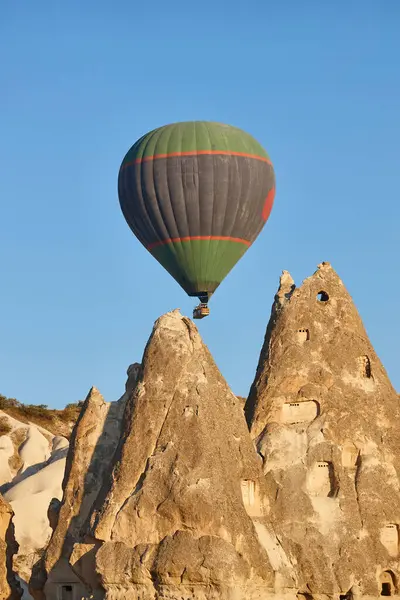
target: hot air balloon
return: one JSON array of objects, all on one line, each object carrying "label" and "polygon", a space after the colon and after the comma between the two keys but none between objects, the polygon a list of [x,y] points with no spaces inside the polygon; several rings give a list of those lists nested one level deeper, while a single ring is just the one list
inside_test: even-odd
[{"label": "hot air balloon", "polygon": [[118,192],[121,209],[130,229],[144,246],[181,286],[187,294],[200,299],[200,305],[194,309],[194,318],[201,318],[209,314],[208,301],[223,280],[258,236],[270,215],[275,195],[275,179],[273,167],[266,151],[251,135],[235,127],[213,122],[193,121],[171,124],[155,129],[142,137],[132,146],[123,159],[118,176]]}]

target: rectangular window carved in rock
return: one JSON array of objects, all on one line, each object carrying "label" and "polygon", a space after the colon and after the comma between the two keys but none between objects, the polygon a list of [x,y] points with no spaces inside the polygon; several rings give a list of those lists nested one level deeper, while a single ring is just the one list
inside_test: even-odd
[{"label": "rectangular window carved in rock", "polygon": [[380,540],[382,544],[386,549],[390,556],[395,557],[398,555],[398,528],[397,524],[390,523],[383,527],[380,532]]},{"label": "rectangular window carved in rock", "polygon": [[312,400],[308,401],[304,401],[293,403],[286,403],[282,405],[281,422],[284,423],[290,424],[313,421],[319,414],[319,404],[315,401]]},{"label": "rectangular window carved in rock", "polygon": [[244,480],[241,482],[242,496],[243,502],[245,506],[253,506],[255,501],[255,482],[251,480]]},{"label": "rectangular window carved in rock", "polygon": [[307,487],[309,494],[313,496],[332,497],[336,495],[337,491],[337,486],[332,463],[321,461],[317,461],[309,470],[307,480]]},{"label": "rectangular window carved in rock", "polygon": [[306,341],[308,341],[310,338],[309,330],[305,328],[300,328],[302,329],[298,329],[297,334],[297,338],[298,342],[303,343]]}]

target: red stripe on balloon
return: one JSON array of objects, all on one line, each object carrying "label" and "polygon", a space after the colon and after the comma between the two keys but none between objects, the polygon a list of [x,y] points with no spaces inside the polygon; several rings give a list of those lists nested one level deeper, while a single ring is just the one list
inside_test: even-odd
[{"label": "red stripe on balloon", "polygon": [[274,200],[275,194],[275,188],[272,188],[268,193],[266,198],[262,212],[262,217],[264,221],[267,221],[271,212]]},{"label": "red stripe on balloon", "polygon": [[144,162],[152,161],[158,159],[168,158],[175,157],[196,156],[205,155],[221,155],[234,156],[245,157],[255,159],[266,163],[272,166],[271,161],[266,157],[262,157],[257,155],[246,153],[229,151],[217,150],[214,151],[210,150],[203,150],[198,151],[175,152],[142,157],[126,163],[121,165],[121,169],[136,164],[140,164]]}]

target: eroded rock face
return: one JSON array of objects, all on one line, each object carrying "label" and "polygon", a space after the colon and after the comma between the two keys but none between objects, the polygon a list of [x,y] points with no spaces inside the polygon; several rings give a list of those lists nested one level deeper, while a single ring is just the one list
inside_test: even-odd
[{"label": "eroded rock face", "polygon": [[[72,437],[64,484],[65,490],[56,528],[45,561],[44,578],[41,585],[37,576],[35,598],[40,598],[39,589],[50,589],[52,577],[62,563],[86,589],[87,597],[127,600],[185,599],[208,600],[220,599],[249,600],[263,598],[274,590],[293,586],[294,571],[265,516],[268,511],[265,483],[259,458],[249,435],[240,401],[230,391],[192,322],[174,311],[157,320],[145,351],[141,368],[126,400],[119,441],[110,463],[95,481],[103,483],[89,510],[77,516],[75,504],[84,473],[92,468],[87,460],[89,452],[77,453],[84,437],[78,422]],[[87,419],[87,428],[94,428],[101,418],[94,415]],[[79,523],[79,528],[69,526],[71,510]],[[70,541],[68,553],[63,540]]]},{"label": "eroded rock face", "polygon": [[35,424],[21,422],[0,410],[0,420],[6,427],[7,435],[0,435],[0,492],[6,501],[10,503],[14,516],[15,536],[19,547],[17,556],[14,557],[14,566],[23,587],[30,577],[32,566],[38,559],[50,539],[51,531],[47,518],[47,511],[50,500],[54,497],[62,498],[61,485],[65,468],[65,460],[68,447],[68,440],[61,436],[55,436],[47,430]]},{"label": "eroded rock face", "polygon": [[400,572],[398,532],[400,521],[400,486],[399,482],[400,454],[399,399],[368,338],[358,313],[342,282],[328,263],[324,263],[297,290],[288,272],[283,273],[279,290],[275,298],[255,379],[245,410],[252,436],[262,457],[264,473],[270,500],[270,518],[285,552],[296,568],[299,590],[305,593],[335,596],[348,593],[378,596],[383,591],[394,593]]},{"label": "eroded rock face", "polygon": [[[111,476],[104,485],[91,518],[91,536],[104,543],[96,558],[96,563],[104,588],[115,593],[119,585],[127,586],[121,598],[133,587],[145,587],[149,598],[168,593],[174,598],[186,594],[188,598],[197,597],[191,588],[195,583],[202,597],[218,597],[217,590],[244,590],[243,598],[252,598],[251,585],[273,589],[274,579],[267,552],[260,542],[249,513],[260,522],[260,528],[268,531],[264,523],[265,497],[259,462],[248,434],[240,403],[227,386],[192,322],[175,311],[160,318],[156,323],[145,353],[139,381],[127,403],[123,423],[123,431],[115,457]],[[246,513],[243,494],[248,505]]]},{"label": "eroded rock face", "polygon": [[123,396],[119,402],[106,403],[97,388],[92,388],[85,401],[71,437],[63,484],[63,494],[61,504],[54,498],[48,508],[48,517],[53,533],[43,559],[35,566],[30,584],[30,589],[35,598],[56,598],[62,596],[62,587],[76,587],[76,597],[86,597],[88,588],[73,571],[69,565],[68,560],[77,541],[82,541],[82,531],[101,486],[103,476],[108,468],[120,434],[120,423],[126,398]]},{"label": "eroded rock face", "polygon": [[13,512],[10,505],[0,496],[0,600],[17,600],[21,598],[22,592],[18,584],[12,569],[12,562],[13,556],[18,550],[18,545],[15,541],[14,532],[12,521]]}]

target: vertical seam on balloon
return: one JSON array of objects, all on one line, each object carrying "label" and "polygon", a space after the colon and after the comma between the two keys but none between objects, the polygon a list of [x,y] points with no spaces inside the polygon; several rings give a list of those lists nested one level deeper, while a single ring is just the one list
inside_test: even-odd
[{"label": "vertical seam on balloon", "polygon": [[[162,237],[160,237],[159,233],[152,223],[152,221],[150,218],[145,199],[143,183],[144,178],[143,175],[143,168],[141,165],[141,172],[140,170],[141,176],[141,183],[143,202],[144,207],[147,217],[148,220],[152,228],[158,239],[158,241],[161,241]],[[154,136],[159,130],[155,130],[153,134],[149,136],[149,137],[144,147],[144,152],[145,152],[148,145],[153,138]],[[160,210],[158,204],[158,200],[156,196],[156,198],[157,206],[160,214]],[[152,173],[153,175],[153,183],[154,181],[154,165],[153,167]]]},{"label": "vertical seam on balloon", "polygon": [[[209,266],[211,254],[213,258],[212,265],[215,266],[215,262],[214,258],[217,253],[219,243],[217,240],[213,245],[210,238],[208,241],[208,247],[206,267],[207,281],[206,280],[207,286],[212,283],[209,279]],[[214,171],[215,169],[215,160],[214,156],[210,156],[209,159],[211,163],[212,167],[211,171],[212,173],[212,184],[211,186],[212,192],[211,225],[210,236],[214,236],[214,213],[215,187],[214,189],[215,175]],[[207,131],[210,148],[212,147],[210,132],[207,123],[205,126]]]},{"label": "vertical seam on balloon", "polygon": [[[198,287],[198,278],[196,275],[197,271],[196,267],[195,254],[195,245],[193,240],[190,240],[189,244],[190,250],[189,252],[192,265],[192,280],[196,288]],[[196,136],[196,123],[194,120],[193,124],[194,142],[194,147],[197,148],[196,141],[197,137]],[[198,208],[199,212],[198,217],[198,221],[200,224],[200,205],[198,202]],[[181,136],[181,143],[180,152],[182,152],[182,146],[183,136]],[[190,224],[189,227],[189,235],[192,236],[190,229]],[[198,156],[194,159],[198,161]],[[200,225],[200,232],[201,230],[201,223]],[[199,254],[201,255],[201,251]],[[200,197],[199,200],[200,202]],[[186,207],[186,202],[185,205]]]},{"label": "vertical seam on balloon", "polygon": [[[232,231],[236,228],[239,211],[240,207],[240,201],[238,205],[238,209],[236,212],[234,221],[234,225]],[[252,164],[251,159],[246,159],[243,160],[245,160],[248,166],[249,172],[249,182],[251,179],[251,166]],[[250,189],[250,185],[248,185],[246,191],[246,196],[243,205],[248,205],[248,201]],[[246,150],[248,151],[249,146],[248,145],[249,141],[246,137],[246,139],[244,142]],[[241,160],[237,157],[236,159],[238,164],[238,170],[239,168],[239,160]],[[243,185],[241,185],[241,192],[240,196],[242,196],[242,189]],[[243,184],[243,179],[241,179],[241,184]]]},{"label": "vertical seam on balloon", "polygon": [[[230,233],[228,237],[232,237],[232,233],[235,228],[237,215],[241,204],[242,191],[243,185],[243,179],[241,175],[241,172],[239,168],[239,157],[235,155],[234,159],[235,163],[236,174],[237,173],[240,179],[240,188],[237,205],[236,211],[233,219],[231,228]],[[221,262],[222,264],[225,258],[228,248],[226,246],[221,257]],[[231,271],[234,265],[232,265],[231,269],[227,272],[225,276]],[[229,191],[230,186],[229,182],[228,187]],[[228,203],[229,201],[229,193],[228,195]],[[249,185],[247,191],[247,193],[249,189]],[[229,178],[228,181],[231,182]]]},{"label": "vertical seam on balloon", "polygon": [[[229,158],[227,163],[228,167],[228,181],[226,189],[226,195],[225,208],[223,222],[224,224],[226,221],[227,213],[229,206],[229,202],[230,192],[229,194],[230,186],[230,172],[232,161],[231,163],[231,158]],[[221,270],[227,250],[226,245],[219,257],[219,263],[221,266]],[[218,244],[218,250],[220,244]]]},{"label": "vertical seam on balloon", "polygon": [[[248,199],[249,201],[250,189],[250,185],[249,185],[246,190],[246,195],[244,203],[244,205],[248,206],[249,204]],[[251,171],[251,166],[252,164],[250,160],[246,159],[248,163],[249,175],[249,180],[251,181],[252,174]],[[235,218],[235,228],[237,223],[236,222],[238,217],[238,213],[236,213]],[[248,224],[249,220],[249,218],[247,221]]]},{"label": "vertical seam on balloon", "polygon": [[[184,270],[188,275],[190,270],[190,265],[192,262],[192,273],[196,272],[195,271],[192,254],[192,249],[191,242],[189,242],[189,248],[184,248],[182,244],[178,244],[179,248],[181,252],[181,260],[183,260],[185,266]],[[182,190],[182,194],[183,206],[185,211],[187,230],[190,236],[190,222],[186,205],[185,190],[183,183],[183,162],[178,160],[178,164],[180,165],[180,179]],[[182,150],[183,132],[181,136],[181,128],[179,131],[179,146],[181,152]]]},{"label": "vertical seam on balloon", "polygon": [[[210,237],[207,242],[208,246],[207,247],[206,257],[205,272],[204,282],[207,289],[203,291],[208,291],[209,283],[210,283],[208,279],[209,275],[209,270],[211,239]],[[209,233],[211,237],[213,234],[213,226],[214,204],[214,193],[212,193],[211,219],[211,225]],[[209,144],[211,150],[211,142],[209,130],[206,122],[204,125],[206,130]],[[214,161],[213,157],[210,157],[212,166],[211,173],[212,171],[212,185],[214,182],[214,171],[213,173],[214,165]],[[213,188],[213,184],[211,187]]]},{"label": "vertical seam on balloon", "polygon": [[[179,257],[179,267],[181,271],[181,275],[184,277],[188,270],[188,266],[190,265],[190,257],[188,261],[187,251],[182,244],[178,244],[178,248],[177,253]],[[182,180],[182,164],[178,159],[178,164],[180,164],[180,170],[181,194],[186,222],[186,230],[189,231],[189,220],[188,216],[184,190]],[[179,126],[178,133],[181,147],[182,147],[182,143],[181,126]],[[169,143],[173,132],[173,128],[171,128],[171,134],[169,138],[167,147],[169,147]],[[180,229],[175,217],[175,211],[174,213],[174,217],[177,225],[177,229]],[[182,235],[181,231],[179,235]]]},{"label": "vertical seam on balloon", "polygon": [[[262,216],[262,208],[261,206],[261,213],[259,213],[255,205],[254,207],[254,223],[255,223],[253,235],[248,237],[252,237],[251,242],[252,244],[260,233],[264,226],[265,222]],[[258,170],[258,179],[260,183],[260,195],[264,196],[263,192],[263,188],[265,177],[264,168],[269,172],[270,167],[272,170],[272,162],[270,165],[266,166],[259,170],[257,165],[256,169]],[[255,225],[258,220],[258,226]],[[249,165],[252,165],[251,161]]]},{"label": "vertical seam on balloon", "polygon": [[[175,245],[170,245],[171,254],[173,255],[179,275],[180,280],[181,279],[182,271],[182,257],[181,248]],[[168,194],[168,198],[176,230],[181,237],[181,233],[174,209],[174,206],[171,197],[169,189],[169,175],[168,162],[167,160],[165,165],[166,169],[167,180]],[[168,148],[171,137],[173,132],[173,128],[169,128],[168,134],[169,134],[166,140],[166,148]]]},{"label": "vertical seam on balloon", "polygon": [[[120,170],[118,181],[118,193],[121,210],[130,228],[134,233],[141,243],[146,247],[147,243],[146,239],[140,232],[140,227],[138,228],[134,226],[134,222],[131,217],[127,204],[126,206],[125,198],[127,197],[129,189],[128,182],[127,174]],[[143,226],[143,219],[138,219],[142,224]],[[122,191],[122,195],[120,192],[120,187]]]},{"label": "vertical seam on balloon", "polygon": [[[227,213],[230,207],[231,189],[231,170],[232,160],[228,158],[228,177],[227,196],[225,208],[224,223],[226,218]],[[220,266],[219,278],[221,279],[221,277],[225,269],[223,265],[226,257],[227,251],[228,253],[229,244],[224,244],[222,253],[221,253],[219,262]],[[236,170],[240,178],[240,172],[237,168],[237,155],[234,158]],[[229,147],[229,143],[225,136],[225,143],[227,149]]]},{"label": "vertical seam on balloon", "polygon": [[[127,215],[127,221],[131,229],[138,238],[141,243],[146,247],[148,243],[147,235],[151,240],[151,222],[149,218],[147,223],[143,215],[142,210],[138,211],[136,215],[134,215],[134,210],[130,211],[132,207],[128,202],[125,206],[125,212],[122,213]],[[138,190],[140,182],[140,188],[143,207],[143,211],[147,213],[143,195],[142,178],[140,177],[138,182],[137,174],[135,170],[133,179],[135,191]],[[124,188],[128,195],[132,195],[132,180],[127,175],[124,184]],[[139,233],[140,229],[140,223],[144,231],[143,235]]]},{"label": "vertical seam on balloon", "polygon": [[[199,274],[196,277],[196,288],[199,291],[204,291],[198,289],[199,285],[202,280],[202,275],[203,253],[201,250],[201,246],[199,246],[200,249],[198,253],[199,259],[199,270],[195,269],[194,272]],[[197,201],[198,209],[198,215],[200,228],[200,232],[203,232],[202,225],[202,208],[201,204],[200,183],[200,178],[198,177]],[[194,147],[197,148],[198,147],[197,140],[197,125],[195,121],[194,126]],[[199,159],[197,155],[193,164],[197,166],[198,171],[198,163]],[[194,166],[193,167],[193,184],[195,181]],[[194,256],[194,246],[192,252],[193,259],[193,263],[195,263]],[[198,280],[200,276],[200,281]],[[192,242],[189,243],[192,245]]]},{"label": "vertical seam on balloon", "polygon": [[[248,202],[250,191],[250,185],[248,185],[245,191],[245,196],[244,200],[242,204],[244,206],[248,206]],[[235,214],[234,222],[232,230],[232,233],[236,227],[237,223],[238,214],[241,207],[241,203],[239,202],[238,204],[238,208]],[[251,180],[251,169],[249,159],[245,159],[247,162],[248,167],[249,171],[249,180]],[[241,186],[241,193],[242,191],[242,187],[244,186]],[[238,167],[239,169],[239,164]]]},{"label": "vertical seam on balloon", "polygon": [[[186,250],[183,246],[178,244],[179,248],[180,266],[181,272],[182,270],[182,275],[185,275],[185,270],[187,273],[190,263],[190,249],[189,252],[189,258]],[[190,236],[190,223],[188,215],[187,208],[185,200],[185,194],[182,177],[183,172],[182,167],[182,162],[177,161],[180,166],[180,178],[181,188],[181,195],[183,203],[184,212],[186,220],[187,231],[188,231]],[[182,147],[182,137],[179,130],[180,149]],[[185,266],[182,269],[182,263]],[[177,226],[178,229],[178,223]]]},{"label": "vertical seam on balloon", "polygon": [[[196,267],[194,254],[195,248],[192,240],[189,240],[189,251],[190,259],[192,266],[192,281],[197,289],[197,274],[196,276],[197,271]],[[194,146],[196,149],[196,124],[194,121],[192,124],[193,128]],[[181,136],[181,140],[180,153],[182,153],[183,140],[183,136]],[[187,172],[185,169],[185,183],[187,179]],[[196,217],[197,222],[199,223],[199,213]],[[197,209],[200,211],[200,208]],[[200,229],[201,232],[201,226]],[[191,232],[190,235],[191,237]]]}]

